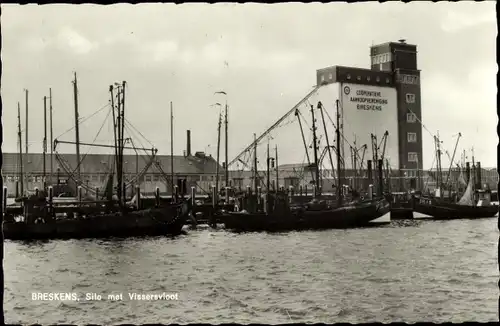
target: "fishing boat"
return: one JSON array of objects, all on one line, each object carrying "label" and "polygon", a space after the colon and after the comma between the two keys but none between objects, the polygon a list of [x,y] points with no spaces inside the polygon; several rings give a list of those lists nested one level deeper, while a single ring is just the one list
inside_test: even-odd
[{"label": "fishing boat", "polygon": [[[24,215],[21,219],[10,216],[4,221],[3,230],[5,239],[18,240],[88,238],[140,236],[165,235],[179,235],[192,209],[190,197],[179,201],[175,198],[172,202],[162,204],[159,200],[155,208],[142,209],[139,202],[140,192],[130,201],[126,202],[125,193],[126,185],[124,181],[123,166],[123,154],[126,139],[124,135],[125,117],[124,103],[125,99],[125,82],[118,86],[117,96],[118,106],[114,105],[114,99],[113,86],[110,87],[115,143],[114,147],[115,152],[113,165],[116,169],[117,183],[113,188],[115,168],[111,169],[104,194],[100,197],[98,191],[87,186],[86,190],[90,192],[94,190],[93,200],[82,200],[82,189],[85,185],[70,173],[70,177],[78,184],[78,201],[65,203],[66,212],[57,214],[57,210],[54,204],[52,187],[47,190],[43,189],[22,199],[22,204]],[[64,170],[71,171],[66,164],[56,152],[56,156]],[[151,162],[153,162],[156,151],[152,150]],[[77,135],[77,152],[79,152],[79,144]],[[105,145],[95,145],[93,146],[110,147]]]},{"label": "fishing boat", "polygon": [[[236,231],[279,231],[333,229],[366,226],[372,221],[388,213],[390,209],[389,203],[382,195],[378,198],[373,198],[372,186],[370,189],[369,200],[359,200],[342,204],[342,200],[345,195],[342,191],[343,187],[337,187],[337,205],[314,198],[311,202],[304,205],[291,205],[289,195],[286,191],[270,192],[270,164],[272,160],[269,155],[269,146],[268,144],[267,157],[267,193],[262,195],[256,190],[255,195],[246,196],[243,200],[244,204],[244,209],[238,212],[222,212],[222,220],[226,228]],[[341,185],[340,149],[337,145],[337,165],[338,181],[337,185]],[[319,169],[317,167],[314,181],[316,195],[320,195],[319,176]],[[317,149],[314,145],[314,166],[318,167]],[[316,141],[313,107],[311,111],[313,115],[313,145]],[[337,102],[337,126],[339,126],[340,115]],[[254,162],[258,162],[256,156],[256,141],[254,143]],[[337,143],[340,143],[340,131],[337,127]],[[257,171],[255,163],[254,170]],[[320,103],[317,108],[321,108]]]},{"label": "fishing boat", "polygon": [[[414,211],[423,214],[432,216],[435,219],[464,219],[487,218],[494,217],[499,211],[499,205],[491,205],[491,193],[487,190],[483,190],[473,191],[473,182],[474,178],[470,178],[465,192],[460,200],[456,203],[447,202],[436,198],[426,198],[424,197],[416,198],[413,207]],[[475,199],[476,195],[478,198],[477,202]]]},{"label": "fishing boat", "polygon": [[[5,239],[16,240],[74,239],[91,238],[140,236],[175,235],[182,234],[182,229],[190,213],[190,200],[178,204],[163,207],[140,210],[125,209],[118,211],[105,212],[107,208],[105,204],[101,206],[103,213],[94,211],[87,215],[83,214],[76,217],[55,218],[48,214],[35,214],[29,215],[23,220],[7,219],[2,226]],[[25,201],[24,205],[29,205],[33,211],[44,212],[46,206],[45,199],[41,198],[39,207],[35,205],[32,197],[30,203]]]},{"label": "fishing boat", "polygon": [[[267,194],[268,202],[263,204],[270,208],[268,212],[266,209],[259,209],[251,211],[243,210],[236,212],[222,212],[220,219],[224,222],[225,228],[235,231],[292,231],[309,230],[338,229],[369,226],[370,222],[381,217],[389,212],[390,206],[388,202],[383,198],[369,200],[365,200],[360,202],[347,204],[337,208],[328,206],[319,209],[315,209],[308,205],[304,206],[295,206],[289,205],[289,199],[286,193],[283,192],[274,194]],[[264,195],[262,202],[266,202],[266,195]]]},{"label": "fishing boat", "polygon": [[390,212],[391,220],[412,219],[414,218],[413,215],[412,198],[410,193],[406,192],[393,192],[389,195],[389,199],[391,207]]}]

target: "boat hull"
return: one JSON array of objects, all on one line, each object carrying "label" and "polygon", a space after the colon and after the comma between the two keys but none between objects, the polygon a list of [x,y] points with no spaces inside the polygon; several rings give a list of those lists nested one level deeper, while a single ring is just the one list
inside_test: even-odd
[{"label": "boat hull", "polygon": [[374,220],[379,218],[389,212],[390,208],[389,203],[384,200],[378,200],[351,206],[343,207],[334,209],[313,211],[305,210],[294,210],[277,214],[270,214],[258,213],[248,214],[237,212],[231,212],[223,213],[221,218],[226,228],[235,231],[278,231],[338,229],[367,226]]},{"label": "boat hull", "polygon": [[31,224],[27,224],[23,222],[4,222],[3,227],[4,238],[12,240],[32,240],[55,239],[72,239],[95,238],[118,237],[145,236],[168,235],[178,235],[182,233],[182,229],[186,221],[188,213],[182,211],[176,207],[166,207],[141,211],[95,215],[84,218],[70,219],[64,219],[46,223]]},{"label": "boat hull", "polygon": [[445,220],[452,219],[466,219],[487,218],[491,218],[495,216],[498,212],[498,206],[469,206],[447,203],[426,204],[420,203],[416,203],[414,209],[415,212],[431,216],[435,219],[441,219]]}]

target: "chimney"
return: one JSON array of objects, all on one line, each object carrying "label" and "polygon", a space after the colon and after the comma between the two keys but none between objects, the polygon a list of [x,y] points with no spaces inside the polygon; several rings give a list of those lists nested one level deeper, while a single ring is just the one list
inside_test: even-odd
[{"label": "chimney", "polygon": [[191,156],[191,134],[190,130],[187,130],[187,141],[186,156]]}]

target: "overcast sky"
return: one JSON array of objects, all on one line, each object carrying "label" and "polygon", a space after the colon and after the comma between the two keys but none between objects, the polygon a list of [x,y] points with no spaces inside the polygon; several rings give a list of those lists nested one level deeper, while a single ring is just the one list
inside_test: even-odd
[{"label": "overcast sky", "polygon": [[[43,96],[53,90],[54,136],[59,136],[74,124],[72,85],[73,71],[78,72],[80,116],[87,117],[109,102],[108,86],[117,81],[127,80],[127,116],[136,128],[164,154],[169,154],[169,103],[173,100],[175,120],[174,152],[181,155],[186,143],[185,129],[191,129],[193,151],[207,151],[214,155],[217,142],[217,109],[210,104],[226,101],[223,97],[213,95],[214,91],[225,90],[230,108],[230,159],[251,142],[253,133],[261,133],[309,92],[316,81],[315,69],[336,65],[370,67],[369,45],[402,39],[417,46],[422,88],[423,121],[429,132],[424,131],[424,168],[430,168],[434,158],[431,133],[439,131],[445,148],[452,154],[457,132],[463,133],[458,150],[474,148],[476,158],[485,166],[496,166],[497,124],[496,101],[496,19],[494,2],[434,3],[413,2],[408,4],[393,3],[326,4],[226,4],[206,5],[202,4],[78,5],[2,5],[2,87],[4,136],[3,151],[16,151],[17,101],[21,102],[22,119],[24,128],[24,88],[29,90],[29,138],[31,152],[41,152],[43,133]],[[283,138],[272,140],[280,147],[280,163],[300,163],[303,159],[303,145]],[[108,111],[104,110],[83,124],[81,140],[92,142]],[[110,141],[111,130],[108,123],[96,140],[101,143]],[[72,131],[59,139],[74,140]],[[298,126],[293,126],[295,136],[299,133]]]}]

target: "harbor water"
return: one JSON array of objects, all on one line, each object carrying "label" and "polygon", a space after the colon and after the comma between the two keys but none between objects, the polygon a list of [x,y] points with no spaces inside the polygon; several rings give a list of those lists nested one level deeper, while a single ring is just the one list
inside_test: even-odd
[{"label": "harbor water", "polygon": [[[31,243],[5,242],[5,317],[7,323],[47,323],[102,324],[131,323],[136,324],[160,322],[165,323],[289,323],[390,322],[401,321],[408,322],[431,321],[437,322],[498,321],[497,218],[476,220],[434,221],[423,220],[401,221],[374,228],[274,234],[261,233],[235,234],[222,230],[200,229],[173,239],[159,237],[138,239],[112,240],[51,241]],[[64,300],[40,301],[36,293],[76,293],[79,301]],[[171,300],[138,300],[129,298],[133,294],[168,294]],[[108,294],[121,294],[123,299],[108,298]]]}]

